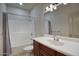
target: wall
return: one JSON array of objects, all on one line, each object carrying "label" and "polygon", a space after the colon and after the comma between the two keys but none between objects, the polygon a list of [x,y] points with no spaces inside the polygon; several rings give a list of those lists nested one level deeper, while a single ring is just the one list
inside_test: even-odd
[{"label": "wall", "polygon": [[44,17],[44,13],[45,9],[43,8],[45,8],[47,4],[36,4],[38,5],[34,7],[31,11],[30,15],[32,16],[34,20],[35,32],[35,36],[39,37],[37,36],[43,36],[45,33],[45,28],[44,19],[45,21]]},{"label": "wall", "polygon": [[2,16],[3,18],[2,14],[4,12],[6,12],[6,5],[5,4],[1,4],[0,2],[0,55],[4,54],[3,53],[3,38],[2,31],[3,33],[2,27],[3,29],[2,25],[3,27],[2,20],[3,19]]},{"label": "wall", "polygon": [[[34,8],[30,11],[30,14],[29,14],[32,17],[32,20],[34,20],[34,29],[35,31],[34,31],[35,33],[34,32],[35,36],[41,36],[44,35],[46,31],[45,31],[45,23],[44,22],[45,22],[45,19],[44,19],[44,11],[45,11],[45,8],[48,4],[41,4],[40,2],[39,4],[36,4],[36,6],[34,6]],[[21,12],[18,12],[18,9],[14,10],[15,8],[8,7],[7,9],[8,9],[8,11],[9,13],[15,13],[16,14],[17,13],[17,14]],[[23,13],[22,15],[24,15]],[[21,10],[20,11],[21,11]],[[16,11],[17,11],[17,12]]]},{"label": "wall", "polygon": [[11,13],[19,15],[29,16],[29,11],[27,10],[22,9],[13,7],[7,6],[7,13]]},{"label": "wall", "polygon": [[7,13],[10,13],[8,15],[9,25],[10,29],[9,27],[10,33],[11,37],[10,35],[11,42],[11,46],[14,47],[19,47],[25,45],[31,44],[32,42],[31,38],[33,37],[30,35],[34,33],[34,25],[33,27],[34,23],[32,19],[31,20],[30,14],[28,10],[25,10],[17,8],[7,6]]},{"label": "wall", "polygon": [[59,31],[61,32],[58,34],[62,35],[69,36],[70,33],[69,28],[69,23],[70,17],[71,15],[79,12],[79,4],[69,4],[65,5],[62,5],[58,7],[57,6],[57,10],[54,10],[54,11],[50,13],[46,13],[45,15],[45,19],[53,21],[52,22],[52,31]]}]

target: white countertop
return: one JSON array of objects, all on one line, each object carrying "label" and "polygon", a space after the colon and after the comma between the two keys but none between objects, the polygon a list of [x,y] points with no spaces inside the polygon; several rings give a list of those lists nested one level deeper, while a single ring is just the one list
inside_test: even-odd
[{"label": "white countertop", "polygon": [[[53,43],[48,41],[49,40],[53,38],[50,38],[50,37],[37,37],[37,38],[33,38],[33,40],[37,41],[38,42],[52,49],[56,50],[57,51],[66,55],[68,55],[68,56],[79,56],[79,42],[75,42],[75,41],[68,40],[68,39],[66,40],[66,38],[65,39],[64,38],[60,40],[64,43],[63,45],[55,45]],[[64,39],[64,40],[63,39]]]}]

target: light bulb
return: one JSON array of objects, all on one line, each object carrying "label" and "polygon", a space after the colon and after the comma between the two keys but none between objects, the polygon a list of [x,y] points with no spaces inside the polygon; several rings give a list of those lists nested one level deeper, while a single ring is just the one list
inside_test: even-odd
[{"label": "light bulb", "polygon": [[48,10],[49,9],[47,5],[46,10]]},{"label": "light bulb", "polygon": [[56,10],[57,8],[55,5],[54,9]]},{"label": "light bulb", "polygon": [[53,8],[53,6],[54,5],[50,4],[50,8]]},{"label": "light bulb", "polygon": [[51,13],[53,10],[53,8],[50,8]]},{"label": "light bulb", "polygon": [[46,10],[47,11],[49,11],[49,7],[47,5]]},{"label": "light bulb", "polygon": [[23,5],[23,3],[18,3],[21,5]]}]

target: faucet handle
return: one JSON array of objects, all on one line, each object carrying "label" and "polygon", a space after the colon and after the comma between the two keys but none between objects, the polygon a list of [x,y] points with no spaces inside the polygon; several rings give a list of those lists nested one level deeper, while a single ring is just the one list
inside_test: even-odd
[{"label": "faucet handle", "polygon": [[59,37],[57,36],[55,36],[54,40],[59,41]]}]

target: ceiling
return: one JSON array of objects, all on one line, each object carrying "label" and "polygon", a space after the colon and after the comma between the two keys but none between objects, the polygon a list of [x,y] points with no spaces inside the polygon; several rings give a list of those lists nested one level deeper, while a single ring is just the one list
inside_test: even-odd
[{"label": "ceiling", "polygon": [[11,7],[15,7],[20,8],[27,10],[31,10],[33,8],[38,4],[36,3],[23,3],[23,5],[21,5],[18,3],[7,3],[6,5]]}]

